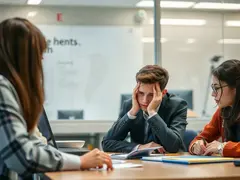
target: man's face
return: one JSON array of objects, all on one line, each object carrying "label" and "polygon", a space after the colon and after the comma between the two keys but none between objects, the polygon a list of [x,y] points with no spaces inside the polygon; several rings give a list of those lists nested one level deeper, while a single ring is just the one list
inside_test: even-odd
[{"label": "man's face", "polygon": [[143,111],[147,111],[147,108],[151,101],[152,101],[153,97],[153,89],[155,85],[156,84],[147,84],[141,83],[139,87],[139,89],[137,95],[137,99],[140,107]]}]

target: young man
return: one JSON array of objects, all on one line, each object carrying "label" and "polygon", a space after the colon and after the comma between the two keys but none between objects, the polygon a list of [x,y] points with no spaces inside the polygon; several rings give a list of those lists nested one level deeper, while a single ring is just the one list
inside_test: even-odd
[{"label": "young man", "polygon": [[[133,89],[132,99],[124,102],[123,106],[118,119],[113,125],[104,138],[102,142],[103,150],[109,152],[129,152],[135,149],[140,149],[161,146],[163,146],[167,152],[174,153],[185,149],[183,141],[183,138],[187,123],[186,121],[187,113],[187,103],[178,97],[168,94],[165,88],[168,82],[169,76],[167,71],[162,67],[155,65],[147,65],[141,69],[136,75],[137,84],[134,90]],[[124,141],[128,134],[130,132],[131,142]]]}]

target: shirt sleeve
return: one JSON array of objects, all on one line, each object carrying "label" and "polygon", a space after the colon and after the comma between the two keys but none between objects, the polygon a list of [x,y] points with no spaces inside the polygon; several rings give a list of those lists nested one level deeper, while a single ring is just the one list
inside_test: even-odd
[{"label": "shirt sleeve", "polygon": [[44,137],[37,127],[33,130],[35,131],[33,132],[35,136],[45,144],[48,144],[46,137]]},{"label": "shirt sleeve", "polygon": [[40,172],[55,171],[69,169],[70,166],[72,170],[80,169],[80,157],[76,156],[70,156],[62,153],[56,149],[44,144],[38,139],[33,136],[27,132],[27,128],[26,123],[22,115],[21,107],[18,102],[17,95],[12,85],[7,81],[1,78],[0,79],[0,136],[1,140],[0,147],[0,157],[4,162],[8,168],[18,173],[21,177],[28,176],[34,173]]},{"label": "shirt sleeve", "polygon": [[155,113],[148,117],[148,119],[150,119],[156,115],[157,115],[157,112],[155,112]]},{"label": "shirt sleeve", "polygon": [[127,115],[129,119],[136,119],[137,116],[134,116],[129,113],[131,112],[128,112]]},{"label": "shirt sleeve", "polygon": [[222,156],[227,157],[232,157],[239,158],[240,156],[240,142],[236,142],[228,141],[229,142],[225,142],[222,153]]}]

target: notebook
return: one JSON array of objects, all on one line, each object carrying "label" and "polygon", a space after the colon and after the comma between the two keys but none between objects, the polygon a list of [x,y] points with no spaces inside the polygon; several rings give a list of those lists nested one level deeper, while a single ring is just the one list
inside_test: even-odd
[{"label": "notebook", "polygon": [[[160,154],[156,155],[152,156],[154,155],[143,157],[142,156],[141,160],[146,161],[151,161],[162,162],[163,157],[165,157],[165,155],[163,154],[158,155]],[[171,157],[173,156],[169,156],[167,157]]]},{"label": "notebook", "polygon": [[153,157],[143,157],[142,160],[149,161],[155,161],[169,163],[186,164],[198,164],[215,163],[233,162],[234,160],[234,158],[230,158],[215,156],[197,156],[191,155],[193,156],[171,156]]},{"label": "notebook", "polygon": [[150,154],[155,150],[164,148],[161,146],[158,147],[149,148],[141,149],[134,150],[127,154],[112,154],[111,157],[113,159],[139,159],[145,156],[150,156]]}]

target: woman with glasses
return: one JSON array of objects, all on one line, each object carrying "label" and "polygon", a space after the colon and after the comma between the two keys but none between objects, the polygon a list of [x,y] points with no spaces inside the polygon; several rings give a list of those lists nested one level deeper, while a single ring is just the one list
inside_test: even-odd
[{"label": "woman with glasses", "polygon": [[43,84],[43,75],[42,62],[43,54],[47,47],[46,41],[40,30],[26,19],[18,18],[11,18],[0,23],[0,179],[9,179],[13,180],[30,178],[33,173],[52,171],[77,170],[93,168],[101,168],[105,163],[108,169],[112,169],[112,162],[110,156],[96,149],[80,157],[75,155],[72,155],[61,152],[54,148],[41,142],[35,135],[36,126],[40,115],[43,109],[44,95]]},{"label": "woman with glasses", "polygon": [[216,103],[219,108],[217,110],[214,114],[211,121],[205,126],[203,130],[191,143],[189,147],[189,153],[197,155],[203,155],[220,154],[221,156],[234,157],[240,157],[240,60],[227,60],[220,65],[213,71],[212,88],[212,95]]}]

